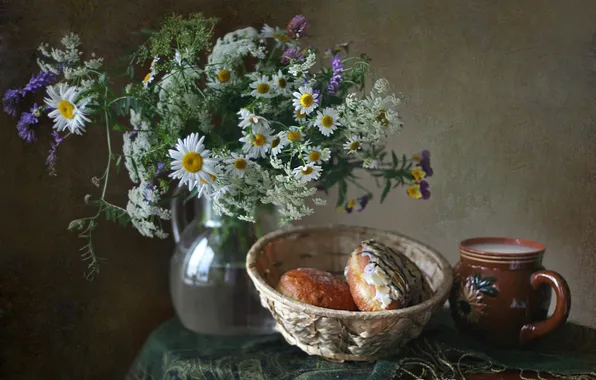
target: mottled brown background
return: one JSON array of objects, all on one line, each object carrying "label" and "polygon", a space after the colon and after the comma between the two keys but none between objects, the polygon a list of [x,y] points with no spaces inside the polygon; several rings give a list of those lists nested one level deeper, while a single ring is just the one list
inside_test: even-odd
[{"label": "mottled brown background", "polygon": [[[388,1],[313,1],[69,0],[0,0],[0,89],[22,85],[35,70],[34,49],[42,40],[56,44],[63,33],[72,30],[80,34],[85,48],[113,61],[136,41],[130,33],[143,27],[156,27],[164,13],[200,11],[225,19],[221,29],[266,22],[282,25],[299,11],[312,21],[310,44],[323,48],[351,38],[354,51],[370,54],[379,74],[387,77],[407,98],[403,111],[407,129],[391,143],[395,149],[409,153],[424,148],[431,149],[436,174],[432,179],[433,201],[412,202],[399,193],[391,194],[384,205],[371,204],[366,213],[340,216],[328,208],[306,222],[338,221],[399,230],[441,249],[453,264],[457,261],[456,243],[467,236],[490,235],[518,236],[538,240],[549,246],[545,264],[568,278],[573,294],[572,319],[596,327],[595,259],[596,199],[596,96],[595,54],[596,4],[593,0],[543,1],[468,1],[410,0]],[[83,265],[76,255],[81,242],[65,229],[71,219],[89,214],[82,201],[84,194],[95,191],[89,178],[102,172],[106,152],[101,128],[59,147],[59,177],[48,177],[43,165],[49,141],[46,129],[37,145],[25,145],[17,138],[13,121],[4,114],[0,116],[0,276],[0,379],[121,379],[147,334],[172,314],[167,286],[167,267],[173,243],[140,238],[132,229],[123,230],[104,222],[97,233],[96,246],[109,260],[101,275],[91,284],[83,279]],[[109,199],[124,201],[128,180],[123,175],[109,191]]]}]

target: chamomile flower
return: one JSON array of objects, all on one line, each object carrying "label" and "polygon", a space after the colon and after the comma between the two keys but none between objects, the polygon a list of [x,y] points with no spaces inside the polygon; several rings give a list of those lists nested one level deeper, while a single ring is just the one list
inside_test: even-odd
[{"label": "chamomile flower", "polygon": [[258,125],[261,125],[265,127],[270,127],[269,122],[265,118],[256,115],[252,113],[248,110],[243,107],[238,113],[240,120],[239,126],[243,129],[250,126],[250,127]]},{"label": "chamomile flower", "polygon": [[312,180],[315,180],[319,178],[321,171],[321,167],[316,165],[312,163],[307,164],[293,169],[293,173],[295,178],[299,180],[303,183],[306,183]]},{"label": "chamomile flower", "polygon": [[324,161],[328,161],[330,157],[330,151],[327,147],[323,149],[319,147],[310,147],[305,151],[304,158],[307,162],[312,163],[320,164]]},{"label": "chamomile flower", "polygon": [[351,136],[347,142],[343,145],[344,149],[348,151],[348,153],[354,153],[358,151],[361,147],[361,140],[359,136]]},{"label": "chamomile flower", "polygon": [[315,124],[323,135],[328,137],[338,128],[336,127],[342,124],[339,121],[339,116],[336,110],[332,108],[328,107],[321,112],[320,110],[317,114]]},{"label": "chamomile flower", "polygon": [[287,137],[285,132],[280,132],[278,135],[274,136],[273,140],[271,142],[271,154],[275,157],[277,156],[288,143]]},{"label": "chamomile flower", "polygon": [[176,179],[180,179],[180,185],[187,184],[190,191],[196,186],[203,184],[211,184],[215,179],[217,167],[217,161],[210,157],[210,151],[206,149],[203,143],[205,136],[199,138],[199,134],[192,133],[183,140],[179,139],[174,150],[169,150],[169,155],[173,160],[170,167],[175,171],[168,176]]},{"label": "chamomile flower", "polygon": [[272,96],[272,84],[267,76],[263,75],[260,79],[258,79],[249,85],[254,90],[249,94],[255,97],[259,97],[268,98]]},{"label": "chamomile flower", "polygon": [[306,116],[308,115],[300,110],[295,110],[294,115],[294,120],[300,124],[304,124],[306,121]]},{"label": "chamomile flower", "polygon": [[294,98],[293,103],[296,111],[300,111],[308,115],[318,106],[317,99],[319,95],[313,91],[312,87],[306,85],[299,87],[298,91],[293,93]]},{"label": "chamomile flower", "polygon": [[278,94],[288,94],[290,93],[289,88],[289,83],[286,78],[283,74],[281,70],[279,70],[277,74],[273,75],[272,80],[273,83],[275,88],[275,92]]},{"label": "chamomile flower", "polygon": [[249,158],[256,158],[260,157],[265,158],[267,153],[270,149],[273,138],[272,133],[274,132],[268,128],[258,125],[252,128],[252,133],[248,134],[240,139],[239,141],[244,143],[243,151],[247,156]]},{"label": "chamomile flower", "polygon": [[87,98],[81,100],[78,98],[82,90],[76,87],[70,87],[64,83],[60,83],[55,86],[48,86],[47,91],[48,97],[44,99],[45,103],[54,110],[47,115],[52,118],[54,122],[54,128],[58,131],[63,131],[67,129],[72,133],[81,135],[85,130],[85,122],[92,122],[87,116],[88,110],[85,108],[91,99]]},{"label": "chamomile flower", "polygon": [[208,85],[213,88],[219,89],[229,85],[233,83],[234,77],[233,71],[227,67],[220,67],[214,70],[213,70],[209,79]]},{"label": "chamomile flower", "polygon": [[291,40],[285,31],[282,30],[278,27],[272,27],[266,24],[265,24],[261,31],[261,37],[266,38],[273,38],[276,42],[276,46],[287,45],[289,44]]},{"label": "chamomile flower", "polygon": [[233,156],[225,161],[228,165],[229,172],[233,173],[237,176],[241,178],[243,177],[251,163],[251,161],[245,157],[232,152],[230,156]]},{"label": "chamomile flower", "polygon": [[154,73],[153,71],[149,71],[145,76],[142,82],[143,82],[143,84],[144,88],[148,88],[149,84],[153,81],[154,77]]},{"label": "chamomile flower", "polygon": [[297,127],[293,126],[284,134],[283,139],[286,144],[295,143],[302,141],[304,139],[304,135],[302,131]]}]

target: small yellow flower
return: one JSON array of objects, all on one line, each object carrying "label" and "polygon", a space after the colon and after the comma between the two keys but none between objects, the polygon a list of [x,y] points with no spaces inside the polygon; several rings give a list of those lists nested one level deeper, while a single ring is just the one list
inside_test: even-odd
[{"label": "small yellow flower", "polygon": [[408,188],[407,189],[407,193],[410,198],[419,199],[422,197],[422,194],[420,190],[420,186],[419,184],[415,184]]},{"label": "small yellow flower", "polygon": [[425,178],[426,174],[422,169],[422,168],[418,166],[413,170],[411,172],[412,176],[413,176],[415,181],[420,181],[420,180]]}]

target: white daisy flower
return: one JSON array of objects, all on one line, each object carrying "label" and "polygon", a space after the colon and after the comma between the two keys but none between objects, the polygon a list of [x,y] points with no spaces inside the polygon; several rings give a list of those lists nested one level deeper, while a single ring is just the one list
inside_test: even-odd
[{"label": "white daisy flower", "polygon": [[229,166],[228,167],[229,172],[232,172],[239,177],[242,178],[246,172],[251,163],[251,161],[245,157],[232,152],[230,156],[233,156],[225,161]]},{"label": "white daisy flower", "polygon": [[281,94],[289,94],[290,92],[289,87],[290,87],[286,77],[283,74],[281,70],[279,70],[277,74],[273,75],[272,80],[273,83],[275,87],[276,93]]},{"label": "white daisy flower", "polygon": [[309,163],[298,167],[293,170],[294,177],[304,183],[314,180],[318,179],[321,171],[321,167],[313,164],[314,163]]},{"label": "white daisy flower", "polygon": [[151,71],[147,73],[142,82],[143,82],[143,84],[144,88],[148,88],[149,84],[153,81],[154,77],[154,73],[155,72]]},{"label": "white daisy flower", "polygon": [[265,24],[261,31],[261,38],[273,38],[276,42],[276,46],[284,45],[288,45],[291,41],[291,40],[284,30],[282,30],[278,27],[272,27],[266,24]]},{"label": "white daisy flower", "polygon": [[300,124],[304,124],[307,120],[306,117],[307,117],[306,113],[305,113],[300,110],[295,110],[294,115],[294,120]]},{"label": "white daisy flower", "polygon": [[263,75],[260,79],[258,79],[249,85],[254,90],[249,94],[255,97],[261,97],[268,98],[272,96],[272,84],[267,76]]},{"label": "white daisy flower", "polygon": [[310,163],[315,163],[320,164],[324,161],[329,161],[331,153],[327,147],[323,149],[319,147],[309,147],[306,151],[304,155],[304,160]]},{"label": "white daisy flower", "polygon": [[45,103],[54,110],[50,112],[48,116],[52,118],[54,122],[54,128],[58,131],[63,131],[67,129],[72,133],[81,135],[85,130],[85,122],[92,122],[87,116],[86,106],[90,102],[90,98],[79,100],[81,89],[74,87],[70,87],[64,83],[60,83],[55,86],[48,86],[47,91],[49,97],[44,99]]},{"label": "white daisy flower", "polygon": [[361,138],[357,136],[351,136],[347,142],[343,145],[344,149],[348,151],[348,153],[354,153],[361,148]]},{"label": "white daisy flower", "polygon": [[234,78],[233,71],[226,67],[221,67],[212,71],[210,76],[207,85],[213,88],[219,89],[226,86],[230,85],[234,82]]},{"label": "white daisy flower", "polygon": [[293,99],[293,104],[296,111],[300,111],[308,115],[318,106],[316,99],[318,98],[319,94],[314,93],[312,87],[306,86],[301,86],[298,92],[294,92],[293,95],[295,99]]},{"label": "white daisy flower", "polygon": [[328,107],[321,112],[320,110],[317,114],[317,118],[315,124],[323,135],[329,137],[337,128],[337,126],[341,125],[337,111],[332,108]]},{"label": "white daisy flower", "polygon": [[304,140],[304,134],[298,127],[294,126],[292,126],[282,137],[282,141],[286,144],[294,143],[299,142]]},{"label": "white daisy flower", "polygon": [[288,143],[287,137],[285,132],[280,132],[279,134],[274,137],[271,143],[271,154],[275,157],[279,154]]},{"label": "white daisy flower", "polygon": [[267,128],[271,127],[270,126],[268,120],[260,116],[254,114],[248,110],[243,107],[238,113],[240,120],[239,126],[243,129],[250,126],[250,127],[258,125],[261,125]]},{"label": "white daisy flower", "polygon": [[241,138],[239,141],[244,143],[243,151],[247,156],[249,158],[256,158],[260,157],[265,158],[267,153],[271,147],[271,143],[273,139],[272,135],[273,131],[268,128],[258,125],[252,128],[252,133],[249,134]]},{"label": "white daisy flower", "polygon": [[180,184],[187,184],[190,191],[196,186],[203,184],[210,184],[214,181],[217,168],[217,161],[210,157],[210,151],[205,149],[203,143],[205,136],[199,138],[199,133],[192,133],[183,140],[179,139],[174,150],[169,150],[169,155],[173,160],[170,167],[175,171],[168,176],[176,179],[180,179]]}]

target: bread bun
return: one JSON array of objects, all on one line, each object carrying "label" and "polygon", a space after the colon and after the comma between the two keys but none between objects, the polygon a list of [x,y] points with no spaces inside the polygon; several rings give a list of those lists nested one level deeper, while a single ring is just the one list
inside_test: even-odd
[{"label": "bread bun", "polygon": [[398,309],[406,307],[412,302],[419,302],[422,296],[422,275],[418,267],[409,259],[401,253],[384,244],[374,240],[368,240],[362,242],[358,248],[353,251],[347,263],[346,272],[351,293],[355,303],[361,311],[377,311]]},{"label": "bread bun", "polygon": [[282,275],[277,288],[279,292],[298,301],[325,308],[341,310],[357,311],[358,310],[352,298],[348,284],[340,278],[328,272],[312,268],[298,268],[287,272]]}]

